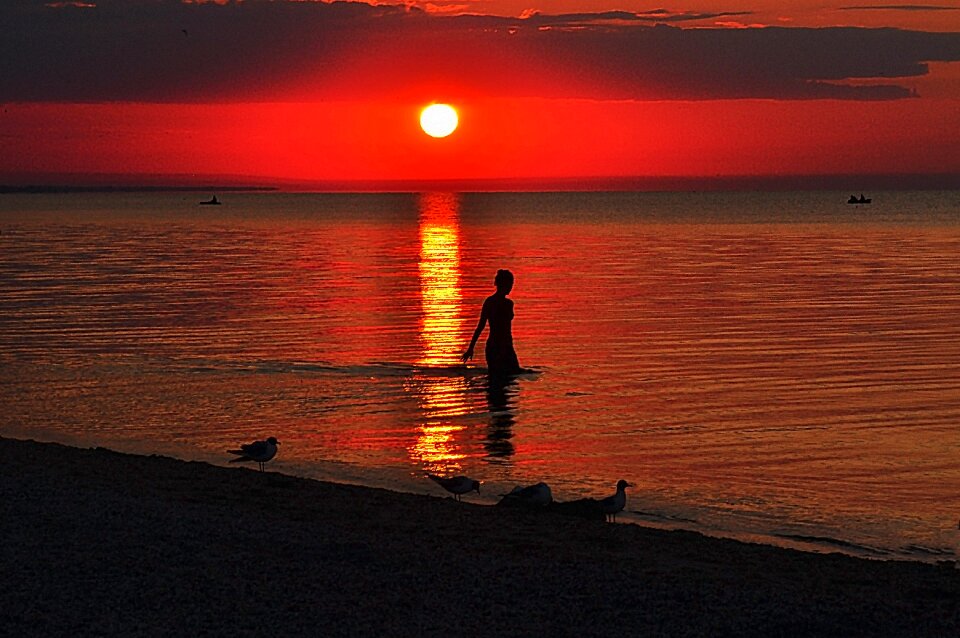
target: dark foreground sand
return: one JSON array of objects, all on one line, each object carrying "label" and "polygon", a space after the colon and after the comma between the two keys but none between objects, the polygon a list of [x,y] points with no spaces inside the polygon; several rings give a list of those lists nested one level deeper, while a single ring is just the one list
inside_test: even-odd
[{"label": "dark foreground sand", "polygon": [[869,561],[837,555],[826,556],[707,538],[689,532],[670,532],[459,503],[453,501],[174,460],[0,439],[0,557],[0,632],[4,635],[218,635],[405,636],[584,635],[757,636],[960,636],[960,572],[949,565]]}]

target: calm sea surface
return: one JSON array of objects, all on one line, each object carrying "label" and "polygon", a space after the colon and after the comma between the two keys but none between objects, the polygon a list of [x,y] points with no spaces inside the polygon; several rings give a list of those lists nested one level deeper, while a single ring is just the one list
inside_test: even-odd
[{"label": "calm sea surface", "polygon": [[[849,192],[753,194],[422,194],[378,195],[222,194],[223,207],[197,206],[210,194],[3,195],[0,206],[0,433],[225,463],[227,447],[273,434],[283,443],[274,470],[436,494],[423,472],[464,473],[484,481],[483,498],[491,502],[514,485],[546,480],[559,500],[607,495],[620,477],[635,484],[627,507],[634,521],[862,554],[935,560],[956,555],[960,514],[960,192],[874,193],[870,206],[845,205]],[[536,370],[504,388],[489,387],[481,357],[466,368],[458,362],[499,267],[516,274],[514,336],[521,364]]]}]

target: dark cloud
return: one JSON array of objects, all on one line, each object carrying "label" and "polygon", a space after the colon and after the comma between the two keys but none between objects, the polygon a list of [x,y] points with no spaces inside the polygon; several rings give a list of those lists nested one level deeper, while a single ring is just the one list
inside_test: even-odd
[{"label": "dark cloud", "polygon": [[851,11],[869,10],[900,11],[955,11],[960,10],[960,7],[953,7],[934,5],[860,5],[856,6],[849,6],[839,7],[838,10]]},{"label": "dark cloud", "polygon": [[673,11],[665,9],[655,9],[649,11],[641,12],[613,11],[551,15],[546,15],[539,12],[533,12],[524,17],[524,23],[540,26],[573,27],[587,25],[600,25],[608,23],[671,23],[713,20],[718,18],[750,15],[754,12],[747,11],[706,13]]},{"label": "dark cloud", "polygon": [[[0,41],[0,101],[160,101],[306,100],[368,97],[421,99],[442,90],[444,95],[583,97],[599,99],[898,99],[911,95],[895,79],[926,74],[928,61],[960,61],[960,33],[932,33],[882,29],[839,28],[685,29],[662,24],[694,15],[658,11],[642,14],[616,12],[513,18],[471,15],[439,17],[402,6],[375,6],[359,3],[271,2],[256,0],[227,4],[185,4],[178,0],[93,0],[49,6],[35,0],[5,0],[0,11],[5,36]],[[868,86],[854,86],[846,81],[871,78]]]}]

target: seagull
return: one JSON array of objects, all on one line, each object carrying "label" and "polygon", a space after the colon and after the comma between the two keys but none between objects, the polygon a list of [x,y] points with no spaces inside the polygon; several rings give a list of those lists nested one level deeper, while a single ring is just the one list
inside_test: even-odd
[{"label": "seagull", "polygon": [[480,482],[461,475],[447,478],[432,474],[427,474],[427,477],[434,481],[446,490],[454,495],[455,500],[460,501],[461,495],[475,490],[479,495],[480,491]]},{"label": "seagull", "polygon": [[276,454],[279,443],[276,438],[271,436],[264,441],[257,441],[247,444],[242,444],[239,450],[228,450],[229,453],[238,455],[238,458],[233,459],[229,462],[236,462],[253,461],[258,463],[261,471],[264,471],[264,464],[272,459]]},{"label": "seagull", "polygon": [[525,487],[516,486],[510,493],[506,494],[504,498],[516,503],[520,503],[531,506],[544,506],[549,505],[552,501],[552,493],[550,488],[545,482],[541,482]]},{"label": "seagull", "polygon": [[608,521],[616,521],[616,517],[617,513],[623,510],[626,504],[626,497],[625,488],[633,486],[626,481],[621,479],[617,484],[617,490],[615,494],[603,499],[599,503],[601,509],[606,516]]}]

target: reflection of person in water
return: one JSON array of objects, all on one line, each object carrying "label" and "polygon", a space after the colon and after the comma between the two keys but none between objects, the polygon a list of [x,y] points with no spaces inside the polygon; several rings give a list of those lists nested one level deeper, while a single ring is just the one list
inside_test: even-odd
[{"label": "reflection of person in water", "polygon": [[494,282],[498,290],[483,302],[479,321],[468,348],[462,356],[464,362],[473,358],[475,345],[487,322],[489,321],[490,329],[485,348],[485,354],[489,375],[494,376],[515,375],[522,371],[513,346],[511,323],[514,316],[514,302],[506,297],[511,292],[514,281],[513,274],[508,270],[501,269],[497,271]]},{"label": "reflection of person in water", "polygon": [[489,422],[484,445],[489,458],[506,458],[511,456],[516,452],[512,443],[516,403],[519,386],[516,377],[505,376],[495,377],[491,376],[487,383],[487,402],[489,413]]}]

